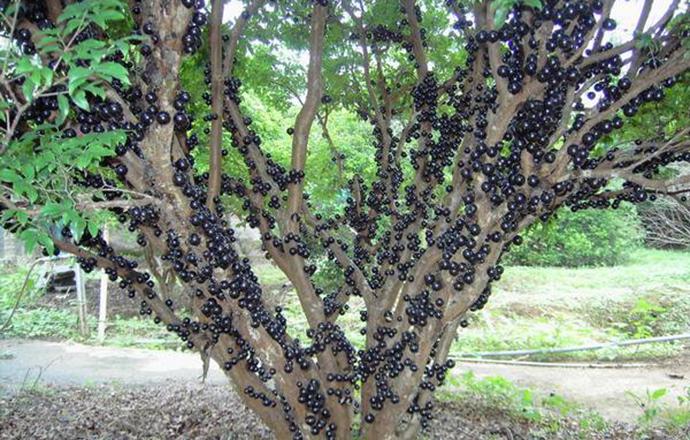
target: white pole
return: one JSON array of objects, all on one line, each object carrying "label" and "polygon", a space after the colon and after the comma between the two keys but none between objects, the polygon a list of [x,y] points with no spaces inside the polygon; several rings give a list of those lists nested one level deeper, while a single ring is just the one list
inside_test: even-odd
[{"label": "white pole", "polygon": [[88,337],[89,332],[88,327],[87,321],[86,308],[85,287],[84,278],[81,267],[77,264],[75,264],[75,278],[77,294],[78,305],[78,309],[80,325],[80,333],[82,337]]},{"label": "white pole", "polygon": [[[105,333],[107,322],[107,307],[108,285],[108,275],[102,270],[100,278],[99,310],[98,327],[98,342],[103,343],[105,339]],[[108,232],[107,228],[104,228],[104,240],[108,242]]]}]

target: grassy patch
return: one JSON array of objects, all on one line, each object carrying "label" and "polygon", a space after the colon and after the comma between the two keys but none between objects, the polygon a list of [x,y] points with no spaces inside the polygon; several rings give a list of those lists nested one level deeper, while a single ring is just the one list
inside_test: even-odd
[{"label": "grassy patch", "polygon": [[567,425],[570,430],[575,425],[579,431],[580,438],[589,438],[592,434],[603,432],[608,429],[608,425],[604,418],[596,412],[585,408],[561,396],[553,394],[546,396],[540,396],[531,389],[518,387],[507,379],[500,376],[487,377],[482,379],[477,378],[471,371],[459,376],[454,376],[446,378],[446,384],[437,395],[439,400],[454,401],[471,401],[475,405],[486,408],[490,412],[499,411],[516,423],[526,423],[532,426],[535,434],[540,431],[548,437],[555,435]]},{"label": "grassy patch", "polygon": [[[494,293],[486,308],[470,317],[470,327],[461,330],[453,348],[454,353],[467,352],[550,348],[607,342],[612,340],[664,335],[684,332],[690,329],[690,252],[647,250],[634,250],[627,265],[610,268],[507,267],[502,279],[494,285]],[[31,287],[22,302],[22,307],[14,318],[12,327],[4,336],[79,340],[76,310],[41,307],[35,301],[41,294]],[[181,345],[176,338],[148,319],[126,318],[109,317],[106,345],[157,348],[177,348]],[[268,304],[282,305],[289,322],[288,331],[291,336],[306,342],[307,323],[294,290],[289,287],[289,282],[278,268],[270,264],[258,265],[255,270],[266,290]],[[534,356],[533,360],[639,360],[672,356],[680,350],[681,344],[656,344],[637,347],[565,354]],[[26,268],[9,267],[0,271],[0,317],[7,316],[26,274]],[[360,298],[352,298],[348,310],[337,322],[358,348],[363,348],[365,338],[359,333],[363,325],[358,312],[364,308]],[[89,325],[95,338],[95,317],[89,317]]]},{"label": "grassy patch", "polygon": [[[23,338],[58,339],[80,340],[79,330],[78,315],[72,311],[46,308],[36,308],[34,309],[18,309],[13,317],[10,325],[5,332],[3,336]],[[9,315],[10,310],[4,310],[0,312],[0,320],[3,324]],[[89,317],[88,321],[89,327],[95,329],[96,323],[95,318]]]},{"label": "grassy patch", "polygon": [[[89,316],[87,322],[89,329],[89,338],[84,338],[79,333],[79,322],[77,313],[72,310],[39,307],[29,309],[19,308],[13,317],[10,325],[2,336],[7,337],[55,340],[70,340],[90,344],[99,344],[96,338],[97,326],[97,321],[95,317]],[[156,349],[180,348],[183,344],[176,336],[166,331],[164,326],[155,324],[151,319],[143,318],[124,318],[117,316],[109,320],[104,345]],[[5,322],[10,311],[4,309],[0,314],[0,322]]]},{"label": "grassy patch", "polygon": [[[542,267],[507,267],[502,280],[495,284],[494,293],[485,310],[471,316],[471,326],[460,332],[452,350],[465,352],[555,348],[682,333],[690,330],[690,253],[686,252],[642,249],[632,253],[629,264],[611,268],[587,268],[573,269]],[[683,343],[666,343],[565,354],[533,356],[533,360],[644,360],[673,356],[681,350]]]},{"label": "grassy patch", "polygon": [[[13,265],[9,265],[0,268],[0,310],[4,310],[13,308],[17,301],[29,271],[29,267],[17,267]],[[40,292],[35,288],[38,277],[35,269],[27,280],[26,289],[20,303],[25,304],[34,302]]]},{"label": "grassy patch", "polygon": [[638,422],[640,429],[643,433],[649,432],[655,429],[662,428],[674,436],[673,438],[689,438],[681,436],[690,436],[690,387],[686,387],[686,394],[677,397],[677,405],[672,405],[667,398],[668,391],[664,388],[660,388],[655,390],[648,390],[643,394],[628,393],[629,397],[636,402],[640,409],[640,414],[638,417]]},{"label": "grassy patch", "polygon": [[167,331],[163,325],[155,324],[152,319],[146,318],[125,318],[117,316],[113,319],[109,320],[104,345],[123,347],[132,347],[154,349],[160,349],[181,348],[183,344],[178,337]]},{"label": "grassy patch", "polygon": [[687,288],[687,283],[690,278],[690,252],[641,249],[632,253],[629,263],[620,266],[610,267],[581,268],[533,267],[508,267],[500,281],[495,285],[496,295],[493,299],[499,303],[527,300],[532,303],[563,306],[571,308],[583,300],[595,300],[603,298],[614,299],[638,296],[640,292],[661,291],[671,288]]},{"label": "grassy patch", "polygon": [[[528,318],[516,316],[508,316],[495,312],[481,314],[468,328],[462,329],[452,347],[452,353],[467,353],[530,349],[545,349],[595,344],[623,338],[612,330],[593,327],[576,315],[559,313],[552,317],[542,317]],[[673,356],[682,348],[680,344],[660,343],[631,347],[608,348],[601,350],[554,354],[538,354],[529,356],[529,360],[546,361],[568,360],[583,361],[638,360]]]},{"label": "grassy patch", "polygon": [[258,278],[262,286],[270,286],[281,285],[290,282],[285,275],[278,267],[271,264],[262,264],[254,267],[254,271]]}]

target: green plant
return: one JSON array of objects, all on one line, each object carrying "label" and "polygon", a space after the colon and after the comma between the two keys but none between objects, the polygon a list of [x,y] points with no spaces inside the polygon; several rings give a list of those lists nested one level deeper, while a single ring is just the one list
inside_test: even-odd
[{"label": "green plant", "polygon": [[612,326],[635,339],[649,338],[658,334],[657,330],[658,325],[667,309],[659,305],[653,303],[644,298],[638,298],[630,312],[625,322],[615,323]]},{"label": "green plant", "polygon": [[530,389],[524,388],[519,388],[507,379],[500,376],[492,376],[480,379],[477,378],[472,371],[467,371],[455,385],[460,385],[460,393],[466,396],[481,400],[485,404],[490,407],[499,408],[506,411],[513,417],[519,420],[524,420],[532,422],[538,422],[542,420],[542,414],[536,406],[533,393]]},{"label": "green plant", "polygon": [[[137,60],[134,45],[141,37],[127,35],[128,28],[124,2],[120,0],[87,0],[68,4],[54,19],[54,24],[29,33],[35,40],[1,46],[0,83],[5,91],[0,100],[0,119],[3,127],[0,151],[11,154],[0,154],[0,181],[5,189],[12,187],[11,202],[4,202],[0,220],[6,229],[16,233],[30,252],[39,244],[47,254],[54,252],[53,234],[64,227],[79,239],[87,229],[94,236],[108,215],[84,208],[84,200],[104,199],[103,190],[74,192],[67,184],[77,172],[85,176],[99,165],[103,159],[115,155],[115,148],[126,141],[127,131],[122,129],[77,132],[65,127],[65,121],[79,113],[91,111],[96,99],[105,101],[109,84],[130,85],[128,70],[121,64]],[[19,34],[19,19],[28,12],[20,0],[2,3],[3,33]],[[51,101],[51,111],[37,118],[37,107]],[[36,206],[35,212],[20,208],[26,206]],[[89,38],[97,30],[102,39]],[[22,28],[22,35],[27,35],[28,28]]]},{"label": "green plant", "polygon": [[663,424],[670,432],[678,432],[685,431],[685,435],[690,435],[690,387],[686,387],[684,395],[677,396],[678,407],[666,407],[662,413],[662,418]]},{"label": "green plant", "polygon": [[638,418],[639,423],[644,427],[648,427],[656,422],[662,411],[662,406],[661,399],[668,394],[668,390],[665,388],[660,388],[655,390],[647,390],[644,395],[639,395],[630,391],[626,391],[626,395],[630,397],[642,410],[642,414]]},{"label": "green plant", "polygon": [[[0,276],[0,310],[5,310],[10,309],[15,306],[16,300],[21,288],[25,281],[28,270],[26,267],[16,267],[10,266],[4,268]],[[36,299],[39,292],[36,288],[37,276],[35,269],[27,283],[26,291],[22,299],[22,305],[26,305],[32,303]]]},{"label": "green plant", "polygon": [[[5,336],[27,338],[69,339],[80,340],[78,325],[78,316],[74,311],[54,309],[41,307],[32,309],[18,309],[8,329],[6,329]],[[88,317],[88,324],[90,328],[95,329],[96,325],[96,320],[92,317]],[[0,320],[4,320],[9,313],[9,310],[0,312]]]},{"label": "green plant", "polygon": [[491,411],[497,411],[518,423],[527,423],[535,428],[535,432],[542,432],[548,438],[559,438],[559,433],[563,427],[576,425],[579,429],[578,436],[583,439],[591,438],[596,433],[605,432],[608,428],[608,424],[604,418],[595,411],[583,408],[580,405],[554,393],[540,399],[531,389],[518,387],[507,379],[499,376],[487,377],[479,379],[470,371],[460,376],[451,376],[447,378],[443,391],[439,397],[444,400],[453,401],[461,401],[468,400],[481,411],[483,407]]},{"label": "green plant", "polygon": [[552,394],[542,399],[541,403],[545,407],[553,409],[559,412],[560,415],[566,416],[572,413],[577,407],[575,403],[570,401],[566,399],[562,396],[557,394]]},{"label": "green plant", "polygon": [[[641,107],[662,103],[666,89],[690,68],[683,39],[690,39],[661,19],[644,51],[636,51],[636,35],[619,44],[610,34],[616,24],[594,5],[574,8],[528,0],[485,0],[475,7],[446,0],[245,2],[247,9],[228,27],[223,25],[224,0],[196,1],[52,0],[1,1],[4,66],[1,71],[0,222],[31,247],[75,255],[86,272],[101,268],[135,300],[142,316],[148,316],[225,369],[229,380],[246,391],[242,397],[277,437],[350,437],[354,413],[361,408],[363,438],[413,437],[428,423],[434,381],[450,367],[444,351],[465,315],[483,307],[492,283],[504,273],[499,257],[533,223],[565,206],[575,211],[619,206],[623,201],[642,201],[662,191],[685,192],[690,183],[668,171],[690,153],[689,132],[682,127],[644,138],[644,148],[631,141],[614,146],[611,139]],[[612,229],[608,211],[594,211],[590,220],[563,213],[577,227],[562,240],[557,229],[546,241],[569,265],[612,264],[626,247],[609,232],[632,236],[622,224]],[[250,261],[238,251],[238,236],[225,218],[234,213],[259,232],[263,249],[291,281],[299,300],[298,314],[268,302]],[[104,234],[104,221],[115,216],[117,228],[133,232],[151,264],[120,254],[112,234]],[[343,271],[344,281],[338,296],[323,292],[314,280],[324,255]],[[155,279],[156,266],[174,275],[194,301],[190,310],[172,300]],[[538,419],[531,393],[494,380],[491,392],[513,397],[524,418]],[[340,320],[353,299],[361,299],[363,349],[341,329]],[[199,86],[191,95],[180,71],[188,61]],[[309,327],[303,344],[291,337],[297,322]],[[306,55],[307,65],[283,60],[296,53]],[[283,107],[262,104],[264,98],[284,100]],[[619,79],[627,59],[634,66]]]},{"label": "green plant", "polygon": [[644,395],[640,395],[630,392],[625,393],[630,397],[641,407],[643,413],[637,418],[643,434],[653,428],[663,428],[667,433],[675,438],[688,438],[690,435],[690,387],[686,387],[684,395],[677,396],[677,406],[661,400],[668,394],[668,390],[664,388],[660,388],[653,391],[647,390]]},{"label": "green plant", "polygon": [[639,246],[641,242],[641,234],[635,206],[623,204],[616,210],[605,211],[592,209],[573,212],[568,209],[560,209],[547,223],[535,223],[524,235],[524,242],[519,246],[512,246],[504,258],[505,263],[514,265],[579,267],[584,266],[610,266],[624,263],[629,258],[631,250]]}]

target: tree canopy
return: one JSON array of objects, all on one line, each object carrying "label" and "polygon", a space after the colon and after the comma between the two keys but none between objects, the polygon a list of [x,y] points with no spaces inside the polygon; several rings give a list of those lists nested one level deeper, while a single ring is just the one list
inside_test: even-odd
[{"label": "tree canopy", "polygon": [[[0,77],[0,183],[0,222],[31,246],[75,255],[85,270],[102,269],[149,315],[185,340],[189,347],[220,364],[245,401],[280,438],[414,438],[432,416],[433,393],[454,363],[446,359],[451,341],[469,313],[483,308],[491,294],[491,283],[502,276],[501,257],[522,242],[521,232],[560,209],[616,208],[623,202],[639,203],[659,196],[683,198],[690,189],[690,141],[685,119],[690,24],[687,7],[673,0],[652,20],[661,0],[643,0],[630,38],[613,38],[617,24],[611,15],[616,0],[554,0],[248,1],[235,21],[223,26],[223,0],[67,0],[9,1],[1,2],[3,43]],[[228,215],[234,214],[259,231],[265,253],[292,282],[309,326],[305,344],[287,334],[289,323],[281,307],[269,308],[250,261],[240,252]],[[137,234],[136,242],[186,285],[192,306],[185,311],[158,293],[159,281],[136,258],[119,254],[101,231],[108,219]],[[365,346],[357,349],[337,323],[340,315],[359,313]],[[334,288],[315,275],[327,263],[343,281]]]}]

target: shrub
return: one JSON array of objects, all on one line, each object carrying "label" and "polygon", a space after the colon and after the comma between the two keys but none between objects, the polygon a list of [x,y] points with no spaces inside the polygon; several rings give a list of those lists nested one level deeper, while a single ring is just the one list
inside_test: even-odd
[{"label": "shrub", "polygon": [[614,210],[604,210],[590,209],[574,212],[568,209],[561,209],[547,223],[536,223],[523,235],[524,241],[520,246],[512,246],[504,258],[505,263],[514,265],[579,267],[584,266],[610,266],[626,262],[632,250],[640,245],[642,236],[639,221],[635,207],[625,204]]},{"label": "shrub", "polygon": [[[18,309],[12,320],[10,325],[3,336],[22,338],[70,339],[77,340],[81,339],[79,335],[78,315],[71,311],[46,308],[37,308],[35,309]],[[9,315],[9,310],[0,311],[0,322],[4,323]],[[95,329],[96,321],[94,317],[88,317],[88,324],[90,328]]]},{"label": "shrub", "polygon": [[[2,268],[0,275],[0,310],[12,309],[17,301],[27,276],[28,268],[24,267],[7,266]],[[21,303],[24,304],[34,302],[40,292],[36,288],[36,284],[38,277],[37,270],[34,270],[29,279]]]}]

